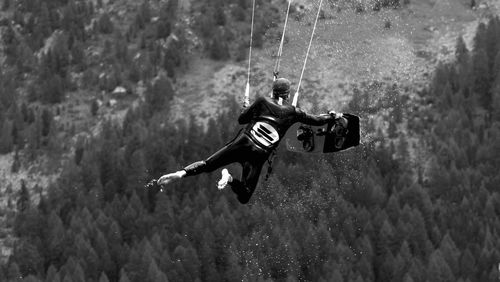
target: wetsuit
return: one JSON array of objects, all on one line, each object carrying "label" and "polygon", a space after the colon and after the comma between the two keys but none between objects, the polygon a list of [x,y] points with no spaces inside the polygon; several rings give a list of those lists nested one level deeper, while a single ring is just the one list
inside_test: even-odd
[{"label": "wetsuit", "polygon": [[299,122],[311,125],[324,125],[334,118],[330,114],[315,115],[311,115],[291,105],[279,105],[276,100],[265,97],[259,97],[253,104],[242,112],[238,119],[239,124],[246,124],[246,126],[235,139],[223,147],[207,159],[203,161],[196,162],[184,168],[187,176],[195,175],[204,172],[209,172],[232,163],[240,163],[243,167],[241,180],[233,179],[230,185],[234,193],[236,193],[239,201],[244,204],[248,202],[256,187],[262,167],[272,152],[277,146],[292,124]]}]

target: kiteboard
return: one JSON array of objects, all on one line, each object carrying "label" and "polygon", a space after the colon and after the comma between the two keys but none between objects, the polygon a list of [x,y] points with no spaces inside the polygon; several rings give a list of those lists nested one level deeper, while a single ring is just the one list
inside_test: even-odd
[{"label": "kiteboard", "polygon": [[336,129],[335,121],[330,122],[322,126],[313,126],[300,123],[297,123],[290,127],[286,134],[285,133],[284,141],[288,150],[293,152],[308,153],[328,153],[342,151],[350,148],[359,145],[360,141],[360,136],[359,117],[355,115],[344,113],[342,116],[348,120],[346,131],[343,132]]}]

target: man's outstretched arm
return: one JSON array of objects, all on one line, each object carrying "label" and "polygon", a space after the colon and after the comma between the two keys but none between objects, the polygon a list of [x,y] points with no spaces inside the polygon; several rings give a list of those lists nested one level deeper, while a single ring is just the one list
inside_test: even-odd
[{"label": "man's outstretched arm", "polygon": [[297,108],[298,118],[299,116],[299,122],[310,125],[316,126],[320,126],[326,124],[331,121],[337,118],[337,116],[342,115],[340,114],[339,114],[334,111],[330,111],[329,113],[316,115],[309,114]]}]

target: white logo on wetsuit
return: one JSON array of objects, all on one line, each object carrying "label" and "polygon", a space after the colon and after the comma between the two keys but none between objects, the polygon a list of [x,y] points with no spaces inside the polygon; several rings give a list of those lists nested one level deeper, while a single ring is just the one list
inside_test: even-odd
[{"label": "white logo on wetsuit", "polygon": [[256,122],[250,131],[253,137],[262,145],[266,147],[271,147],[271,146],[279,141],[279,135],[276,129],[271,125],[267,123],[263,122]]}]

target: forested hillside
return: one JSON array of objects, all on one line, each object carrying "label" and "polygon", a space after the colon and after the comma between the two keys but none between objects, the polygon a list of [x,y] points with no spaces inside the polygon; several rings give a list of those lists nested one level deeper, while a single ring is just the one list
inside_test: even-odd
[{"label": "forested hillside", "polygon": [[[31,202],[38,203],[42,195],[47,193],[49,183],[57,180],[66,164],[82,157],[83,149],[92,137],[100,134],[106,122],[121,124],[128,109],[143,104],[148,104],[147,112],[169,107],[176,88],[176,72],[186,72],[188,55],[192,53],[214,57],[215,61],[235,60],[239,45],[219,49],[224,58],[217,58],[214,45],[228,41],[226,37],[214,41],[211,34],[220,33],[231,37],[236,41],[243,32],[247,34],[248,24],[237,26],[228,26],[225,21],[236,22],[246,20],[250,11],[246,3],[235,6],[236,2],[220,1],[190,6],[188,1],[62,1],[0,0],[0,257],[0,262],[5,263],[11,254],[17,238],[13,235],[12,222],[16,214],[16,202],[25,190],[29,190]],[[229,6],[246,14],[237,18],[237,11],[229,14]],[[218,22],[213,21],[215,11],[219,11]],[[258,13],[255,18],[259,19],[269,13]],[[267,3],[259,3],[263,8]],[[261,27],[262,32],[268,27]]]},{"label": "forested hillside", "polygon": [[[244,60],[248,48],[240,37],[248,34],[249,1],[197,1],[186,7],[184,1],[146,1],[136,4],[121,1],[63,1],[3,0],[2,5],[0,95],[1,154],[16,154],[18,162],[11,168],[13,172],[42,157],[61,160],[58,180],[38,193],[21,183],[21,191],[10,202],[11,226],[17,238],[11,257],[0,266],[0,281],[359,281],[471,281],[498,281],[500,256],[500,109],[500,21],[496,16],[479,25],[470,51],[461,37],[457,38],[455,60],[438,66],[425,89],[413,94],[414,89],[387,82],[362,83],[344,94],[352,100],[341,110],[362,116],[362,145],[350,151],[322,156],[295,154],[280,148],[269,180],[262,179],[249,205],[240,205],[230,190],[217,191],[219,172],[183,179],[163,191],[143,189],[146,181],[208,156],[235,135],[240,104],[231,97],[223,101],[226,112],[210,118],[206,129],[195,121],[195,117],[173,122],[169,120],[172,100],[177,94],[176,77],[188,70],[188,52],[200,52],[216,60]],[[272,18],[278,17],[275,3],[260,2],[260,35],[273,26]],[[118,85],[127,89],[125,94],[113,93]],[[325,110],[318,101],[313,101],[315,111]],[[111,107],[111,100],[130,104]],[[113,118],[124,107],[122,119]]]},{"label": "forested hillside", "polygon": [[[237,60],[241,53],[241,44],[226,46],[224,42],[240,42],[239,37],[248,34],[249,27],[246,21],[251,14],[246,1],[213,1],[189,5],[189,1],[84,1],[6,0],[0,2],[0,179],[2,186],[0,192],[0,257],[2,261],[10,252],[2,247],[6,245],[12,246],[10,227],[16,200],[21,189],[30,189],[35,204],[47,190],[48,183],[58,178],[67,161],[80,158],[84,147],[93,136],[99,135],[106,121],[122,123],[129,108],[144,104],[148,105],[146,111],[151,117],[154,111],[166,108],[165,121],[169,118],[168,109],[175,93],[177,72],[186,72],[190,54],[201,54],[216,61]],[[267,30],[273,9],[267,8],[255,16],[263,26],[256,27],[262,34]],[[259,7],[273,6],[261,1]],[[228,21],[241,24],[229,25]],[[257,35],[256,44],[260,43]]]}]

